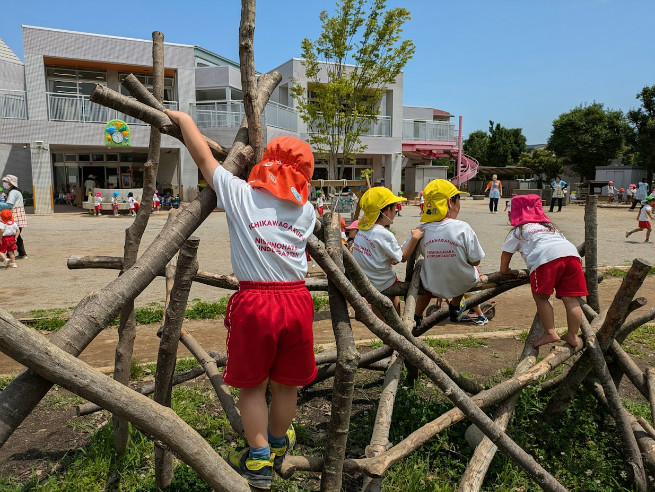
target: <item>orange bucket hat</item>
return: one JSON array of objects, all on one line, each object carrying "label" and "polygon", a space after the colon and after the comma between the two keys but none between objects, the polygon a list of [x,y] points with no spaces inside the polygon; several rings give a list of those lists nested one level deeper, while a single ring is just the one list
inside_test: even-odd
[{"label": "orange bucket hat", "polygon": [[248,181],[251,186],[257,188],[264,188],[277,197],[284,200],[288,200],[303,206],[308,201],[309,183],[313,174],[314,166],[314,157],[310,146],[298,138],[289,136],[282,136],[271,140],[267,146],[261,161],[252,168]]},{"label": "orange bucket hat", "polygon": [[0,214],[0,219],[3,223],[8,224],[14,223],[13,222],[13,215],[10,209],[4,209]]}]

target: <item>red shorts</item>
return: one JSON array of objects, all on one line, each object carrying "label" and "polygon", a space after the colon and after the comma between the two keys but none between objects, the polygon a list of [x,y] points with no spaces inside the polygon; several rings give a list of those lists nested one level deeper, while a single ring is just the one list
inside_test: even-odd
[{"label": "red shorts", "polygon": [[15,243],[15,236],[3,236],[1,241],[0,244],[0,253],[5,253],[18,250],[17,249],[17,247]]},{"label": "red shorts", "polygon": [[240,282],[238,291],[230,297],[224,322],[227,329],[227,362],[222,376],[228,385],[239,388],[248,388],[257,386],[267,379],[289,386],[303,386],[313,381],[317,373],[314,354],[313,331],[314,306],[312,298],[303,281],[294,282]]},{"label": "red shorts", "polygon": [[533,293],[552,294],[556,288],[556,298],[567,297],[576,297],[588,295],[584,273],[582,269],[580,257],[569,256],[556,259],[540,266],[536,270],[531,273],[530,278],[531,287]]},{"label": "red shorts", "polygon": [[100,211],[102,210],[102,205],[98,205],[94,206],[95,210]]},{"label": "red shorts", "polygon": [[638,221],[638,227],[644,229],[651,229],[651,225],[650,221]]},{"label": "red shorts", "polygon": [[318,213],[321,217],[324,213],[324,208],[322,207],[318,207]]}]

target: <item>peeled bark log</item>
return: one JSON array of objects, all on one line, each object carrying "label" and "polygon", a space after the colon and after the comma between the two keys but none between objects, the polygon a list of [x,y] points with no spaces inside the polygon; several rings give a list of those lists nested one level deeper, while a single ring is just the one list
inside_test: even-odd
[{"label": "peeled bark log", "polygon": [[[476,448],[467,468],[461,478],[458,490],[460,492],[472,492],[480,490],[486,474],[498,448],[485,436]],[[538,352],[531,343],[543,334],[543,326],[538,315],[535,316],[514,374],[518,376],[523,374],[535,365]],[[517,392],[500,405],[494,414],[494,422],[505,430],[514,412],[515,407],[521,392]]]},{"label": "peeled bark log", "polygon": [[240,413],[228,388],[223,379],[222,374],[218,372],[217,365],[215,359],[203,349],[201,345],[184,329],[182,329],[180,340],[185,346],[194,356],[203,367],[214,389],[233,430],[241,437],[245,435]]},{"label": "peeled bark log", "polygon": [[26,327],[18,322],[5,310],[0,309],[0,350],[13,359],[29,368],[41,377],[59,385],[78,395],[87,399],[130,421],[145,433],[155,437],[175,452],[177,456],[197,472],[213,489],[228,492],[237,491],[250,492],[249,486],[211,447],[197,432],[190,427],[169,408],[163,407],[106,376],[51,343],[37,332]]},{"label": "peeled bark log", "polygon": [[[177,351],[188,298],[194,274],[198,267],[197,252],[199,242],[197,238],[192,237],[183,244],[178,257],[174,283],[166,310],[164,322],[161,332],[161,338],[156,367],[154,401],[164,406],[170,407],[174,373],[177,360]],[[173,456],[169,450],[155,443],[155,479],[158,488],[162,489],[169,486],[173,477]]]},{"label": "peeled bark log", "polygon": [[651,417],[655,426],[655,372],[652,367],[647,368],[645,373],[648,391],[648,399],[651,411]]},{"label": "peeled bark log", "polygon": [[[210,187],[206,187],[193,202],[189,203],[168,226],[159,233],[153,242],[136,262],[135,267],[127,271],[99,292],[88,296],[82,300],[65,326],[50,339],[52,343],[74,355],[79,355],[82,351],[118,314],[124,305],[145,289],[171,259],[181,245],[214,209],[216,205],[216,195]],[[14,431],[33,409],[52,386],[50,382],[29,371],[25,371],[11,382],[0,394],[0,446],[4,444]],[[243,142],[248,136],[242,132],[238,137],[223,165],[227,170],[236,175],[241,175],[252,156],[252,149]],[[259,77],[258,84],[262,96],[258,100],[258,104],[265,104],[281,78],[279,72],[274,71],[269,74],[264,74]]]},{"label": "peeled bark log", "polygon": [[[367,368],[372,364],[388,357],[392,354],[393,350],[390,348],[385,346],[368,352],[361,355],[358,362],[358,368]],[[336,362],[332,364],[319,367],[317,375],[314,381],[303,387],[303,389],[307,389],[335,375],[337,366]]]},{"label": "peeled bark log", "polygon": [[[635,259],[612,302],[596,335],[603,351],[607,350],[614,336],[623,323],[634,296],[642,284],[652,265],[645,260]],[[563,412],[573,398],[577,389],[593,367],[589,356],[585,353],[574,365],[570,371],[568,377],[560,384],[544,410],[544,418],[550,422]],[[598,324],[595,319],[591,327],[596,328]]]},{"label": "peeled bark log", "polygon": [[258,112],[254,53],[255,7],[255,0],[242,0],[241,17],[239,29],[239,51],[241,82],[243,97],[244,111],[247,117],[249,141],[254,151],[254,162],[260,162],[264,151],[263,134],[261,116],[261,111]]},{"label": "peeled bark log", "polygon": [[[337,361],[333,387],[331,411],[321,481],[321,492],[341,490],[342,481],[343,465],[350,422],[356,372],[358,363],[360,357],[355,344],[345,298],[336,285],[329,281],[328,286],[332,324],[337,347]],[[324,232],[326,241],[327,251],[339,272],[343,272],[343,262],[342,257],[339,214],[332,212],[326,212],[323,217]]]},{"label": "peeled bark log", "polygon": [[588,195],[586,200],[584,217],[585,229],[585,276],[588,294],[587,298],[587,302],[596,312],[600,311],[598,287],[597,274],[598,270],[597,259],[597,203],[598,197],[595,195]]},{"label": "peeled bark log", "polygon": [[414,337],[405,338],[392,330],[376,316],[316,240],[310,237],[306,243],[311,255],[319,264],[357,312],[358,316],[374,333],[406,359],[414,364],[432,380],[445,394],[460,409],[497,445],[499,449],[511,459],[542,487],[548,490],[565,490],[559,482],[494,424],[492,420],[478,408],[468,395],[453,382],[430,358],[417,348],[417,343]]}]

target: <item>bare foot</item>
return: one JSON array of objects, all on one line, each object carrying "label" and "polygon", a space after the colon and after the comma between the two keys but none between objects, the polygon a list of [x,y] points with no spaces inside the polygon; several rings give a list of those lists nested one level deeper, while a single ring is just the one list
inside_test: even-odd
[{"label": "bare foot", "polygon": [[565,341],[565,342],[573,347],[577,347],[579,344],[579,339],[577,335],[575,334],[571,335],[570,337],[568,333],[561,337],[561,340]]},{"label": "bare foot", "polygon": [[535,349],[536,348],[543,345],[555,342],[560,340],[560,337],[555,333],[546,333],[540,337],[533,342],[532,345]]}]

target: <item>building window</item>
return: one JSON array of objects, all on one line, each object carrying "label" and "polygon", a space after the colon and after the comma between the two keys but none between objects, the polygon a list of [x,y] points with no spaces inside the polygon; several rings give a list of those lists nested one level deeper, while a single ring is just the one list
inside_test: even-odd
[{"label": "building window", "polygon": [[48,92],[60,94],[79,95],[90,95],[97,83],[106,87],[106,72],[93,70],[82,70],[54,67],[46,67],[46,80]]},{"label": "building window", "polygon": [[213,88],[211,89],[206,89],[196,90],[196,101],[200,102],[203,101],[226,101],[226,88]]},{"label": "building window", "polygon": [[[175,89],[175,81],[173,77],[164,77],[164,101],[176,101],[177,99]],[[154,79],[153,76],[140,74],[134,74],[137,79],[152,93],[153,89],[153,83]],[[120,88],[120,93],[127,96],[130,96],[129,91],[121,85]],[[119,82],[122,82],[130,74],[126,73],[119,73]]]}]

